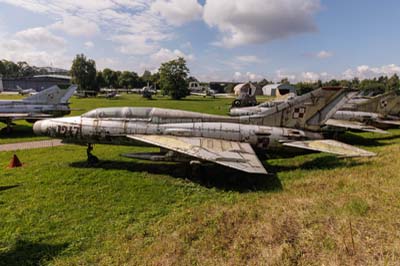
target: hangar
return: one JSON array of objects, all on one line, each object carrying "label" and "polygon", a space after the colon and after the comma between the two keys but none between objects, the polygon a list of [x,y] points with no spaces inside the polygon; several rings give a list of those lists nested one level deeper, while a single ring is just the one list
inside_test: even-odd
[{"label": "hangar", "polygon": [[261,89],[253,84],[249,82],[245,83],[239,84],[234,87],[233,91],[235,95],[239,95],[241,93],[245,93],[251,95],[261,95],[263,94]]},{"label": "hangar", "polygon": [[0,91],[4,90],[5,91],[18,91],[21,89],[25,90],[28,89],[33,89],[37,91],[43,90],[54,85],[71,85],[71,78],[70,76],[51,74],[46,75],[37,75],[32,77],[10,78],[0,78]]},{"label": "hangar", "polygon": [[293,86],[289,84],[270,84],[263,87],[262,90],[263,95],[270,96],[281,96],[290,93],[296,93],[296,88]]}]

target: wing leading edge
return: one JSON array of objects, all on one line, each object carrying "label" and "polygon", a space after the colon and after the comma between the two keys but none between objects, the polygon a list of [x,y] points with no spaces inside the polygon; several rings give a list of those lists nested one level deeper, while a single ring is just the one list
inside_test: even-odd
[{"label": "wing leading edge", "polygon": [[325,152],[334,154],[345,157],[369,157],[374,156],[377,154],[346,144],[338,141],[332,140],[311,140],[307,141],[296,141],[284,143],[282,145],[286,146],[304,149],[315,151]]},{"label": "wing leading edge", "polygon": [[255,153],[250,144],[238,142],[214,139],[210,138],[194,137],[163,136],[157,135],[128,135],[127,137],[134,140],[160,147],[202,160],[215,163],[249,173],[262,174],[267,174],[267,172]]}]

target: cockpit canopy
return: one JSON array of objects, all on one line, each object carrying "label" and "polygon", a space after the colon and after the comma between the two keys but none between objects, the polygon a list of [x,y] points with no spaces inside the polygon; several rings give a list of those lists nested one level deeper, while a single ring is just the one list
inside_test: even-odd
[{"label": "cockpit canopy", "polygon": [[109,108],[100,108],[92,110],[82,115],[82,117],[89,118],[128,118],[126,119],[135,118],[148,118],[153,108],[145,107],[113,107]]}]

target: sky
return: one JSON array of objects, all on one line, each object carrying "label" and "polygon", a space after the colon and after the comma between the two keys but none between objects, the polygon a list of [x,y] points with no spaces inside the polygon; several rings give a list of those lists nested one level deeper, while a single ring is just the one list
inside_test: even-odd
[{"label": "sky", "polygon": [[275,81],[286,78],[293,82],[336,79],[369,78],[385,75],[400,74],[400,35],[398,29],[400,14],[400,1],[394,0],[178,0],[0,0],[0,59],[27,62],[32,65],[57,67],[69,69],[76,54],[82,53],[95,60],[98,69],[111,68],[115,70],[129,70],[142,74],[145,70],[156,71],[161,63],[183,56],[187,61],[191,74],[201,81],[257,81],[263,78]]}]

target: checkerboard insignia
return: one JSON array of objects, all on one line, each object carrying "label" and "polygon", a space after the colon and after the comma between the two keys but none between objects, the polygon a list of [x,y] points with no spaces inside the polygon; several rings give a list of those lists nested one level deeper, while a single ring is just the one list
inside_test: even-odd
[{"label": "checkerboard insignia", "polygon": [[294,110],[293,114],[293,118],[295,119],[299,118],[303,118],[305,114],[306,110],[306,108],[304,107],[296,107]]},{"label": "checkerboard insignia", "polygon": [[381,104],[381,108],[386,108],[388,103],[387,104],[387,100],[382,100],[380,104]]}]

